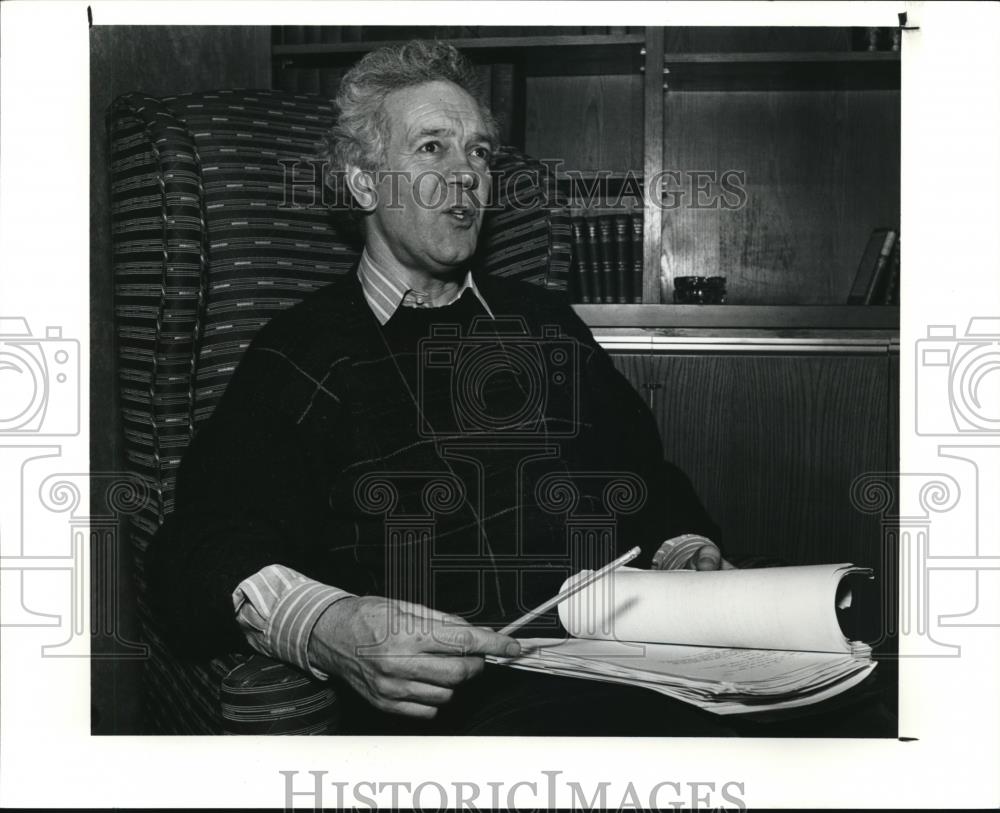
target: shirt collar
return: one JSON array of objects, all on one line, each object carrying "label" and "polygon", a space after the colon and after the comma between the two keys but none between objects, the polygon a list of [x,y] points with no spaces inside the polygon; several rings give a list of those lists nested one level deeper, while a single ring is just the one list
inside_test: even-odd
[{"label": "shirt collar", "polygon": [[400,306],[417,307],[442,307],[456,302],[467,290],[471,290],[492,320],[495,316],[475,284],[471,271],[467,271],[463,281],[453,296],[432,306],[426,295],[406,286],[397,276],[387,269],[381,269],[376,266],[365,249],[362,254],[358,268],[358,274],[366,301],[380,324],[385,325]]}]

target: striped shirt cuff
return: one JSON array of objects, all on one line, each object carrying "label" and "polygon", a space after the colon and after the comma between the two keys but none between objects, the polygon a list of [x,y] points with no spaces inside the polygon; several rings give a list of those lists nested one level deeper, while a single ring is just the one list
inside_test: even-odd
[{"label": "striped shirt cuff", "polygon": [[252,647],[263,654],[294,665],[321,680],[326,680],[329,676],[308,663],[308,644],[311,633],[321,614],[335,602],[354,595],[346,591],[317,582],[290,568],[280,565],[269,565],[239,584],[233,594],[233,603],[237,621]]}]

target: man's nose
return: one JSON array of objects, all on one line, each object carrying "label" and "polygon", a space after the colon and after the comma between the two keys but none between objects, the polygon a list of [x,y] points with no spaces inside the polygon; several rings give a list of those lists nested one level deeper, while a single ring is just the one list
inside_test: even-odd
[{"label": "man's nose", "polygon": [[450,183],[457,186],[466,191],[474,191],[480,186],[481,180],[478,174],[471,170],[466,168],[456,168],[451,171],[449,179]]}]

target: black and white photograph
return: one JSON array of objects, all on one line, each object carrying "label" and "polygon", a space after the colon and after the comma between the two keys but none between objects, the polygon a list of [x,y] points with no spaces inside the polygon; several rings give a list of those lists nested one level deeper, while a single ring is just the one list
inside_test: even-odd
[{"label": "black and white photograph", "polygon": [[[225,754],[216,777],[256,774],[244,788],[213,787],[216,804],[335,807],[731,809],[828,806],[861,795],[875,807],[898,806],[896,778],[997,711],[992,698],[973,712],[926,700],[925,678],[978,696],[971,674],[996,672],[997,574],[994,443],[1000,414],[996,250],[975,220],[998,207],[979,187],[995,188],[998,99],[969,84],[986,124],[961,127],[969,99],[929,118],[920,97],[949,97],[919,56],[935,35],[984,43],[999,17],[962,30],[939,3],[741,4],[761,12],[713,16],[684,4],[530,3],[314,3],[287,4],[294,14],[235,2],[204,4],[207,16],[120,14],[130,4],[76,4],[71,39],[90,92],[73,96],[74,193],[82,217],[60,242],[53,208],[42,241],[15,227],[26,211],[4,197],[5,252],[36,251],[73,262],[72,283],[38,272],[9,286],[0,310],[0,446],[13,497],[1,510],[5,653],[32,652],[50,681],[73,674],[63,717],[115,787],[98,806],[140,806],[141,772],[121,780],[120,749],[190,765],[196,754]],[[213,775],[205,761],[155,803],[198,804],[185,793]],[[934,178],[971,176],[971,203],[954,203]],[[43,150],[59,111],[42,104],[30,130]],[[985,88],[996,55],[962,56]],[[843,775],[845,788],[818,796],[809,775]],[[962,790],[940,784],[924,798],[964,806]],[[979,167],[913,166],[920,151]],[[995,736],[963,770],[980,772],[998,750]],[[5,672],[4,711],[20,703]],[[998,790],[993,778],[975,791],[979,801]],[[953,4],[971,24],[976,4]]]},{"label": "black and white photograph", "polygon": [[[887,511],[872,511],[873,491],[892,493],[897,451],[901,28],[432,27],[94,27],[92,33],[92,194],[111,245],[93,259],[92,305],[118,386],[105,403],[92,396],[92,443],[135,483],[119,553],[131,554],[137,641],[148,648],[134,722],[95,709],[95,730],[153,733],[896,737],[892,612],[894,558],[884,550]],[[583,580],[636,547],[638,555],[585,588]]]}]

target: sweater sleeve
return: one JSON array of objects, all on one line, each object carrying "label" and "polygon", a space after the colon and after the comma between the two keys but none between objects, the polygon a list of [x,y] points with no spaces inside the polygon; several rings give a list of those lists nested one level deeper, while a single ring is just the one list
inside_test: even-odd
[{"label": "sweater sleeve", "polygon": [[228,651],[248,651],[247,640],[235,618],[232,597],[240,582],[270,565],[282,565],[307,574],[317,572],[313,540],[322,528],[322,508],[325,504],[311,451],[298,432],[294,418],[282,404],[289,390],[301,386],[295,366],[279,352],[252,346],[235,372],[212,418],[202,426],[185,454],[177,478],[176,507],[154,538],[145,565],[151,608],[168,641],[178,654],[194,657],[214,656]]}]

